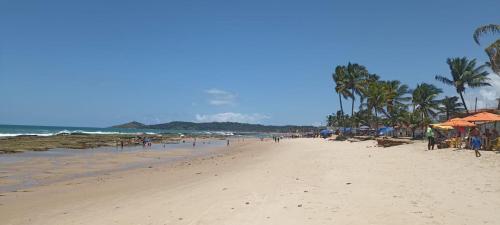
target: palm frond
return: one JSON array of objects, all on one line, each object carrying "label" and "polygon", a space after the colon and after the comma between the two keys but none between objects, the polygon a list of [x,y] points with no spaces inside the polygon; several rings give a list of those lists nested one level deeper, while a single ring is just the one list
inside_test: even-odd
[{"label": "palm frond", "polygon": [[473,35],[473,38],[475,42],[479,45],[480,45],[479,38],[484,34],[492,33],[490,34],[500,33],[500,25],[496,24],[489,24],[480,27],[476,29]]},{"label": "palm frond", "polygon": [[445,77],[440,75],[436,75],[435,78],[437,80],[445,84],[450,85],[454,85],[454,82],[451,80]]},{"label": "palm frond", "polygon": [[485,49],[485,51],[488,56],[490,60],[488,63],[490,67],[493,71],[495,73],[498,75],[500,75],[500,39],[497,40],[497,41],[493,43]]}]

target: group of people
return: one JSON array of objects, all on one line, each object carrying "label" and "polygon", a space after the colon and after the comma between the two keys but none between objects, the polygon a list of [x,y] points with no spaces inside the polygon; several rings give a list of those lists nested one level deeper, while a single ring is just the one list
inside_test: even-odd
[{"label": "group of people", "polygon": [[143,148],[147,148],[152,146],[152,142],[150,138],[143,138],[142,141]]},{"label": "group of people", "polygon": [[[476,158],[481,156],[480,150],[489,150],[492,145],[496,144],[495,141],[498,141],[499,133],[495,128],[491,133],[489,129],[485,129],[482,135],[478,128],[474,128],[470,131],[470,135],[467,140],[468,146],[475,151]],[[432,126],[428,126],[426,130],[425,135],[428,141],[428,150],[433,150],[436,144],[436,140],[440,136],[438,131],[433,128]],[[460,142],[462,141],[461,136],[461,132],[457,132],[456,138],[458,138]]]},{"label": "group of people", "polygon": [[275,143],[279,143],[281,138],[282,137],[273,136],[273,139]]}]

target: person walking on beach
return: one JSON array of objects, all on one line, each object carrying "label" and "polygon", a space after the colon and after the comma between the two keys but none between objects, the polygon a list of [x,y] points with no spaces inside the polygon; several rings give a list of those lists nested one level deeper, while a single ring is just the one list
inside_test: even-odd
[{"label": "person walking on beach", "polygon": [[230,142],[228,138],[227,141],[227,146],[230,146]]},{"label": "person walking on beach", "polygon": [[427,128],[426,132],[426,136],[428,140],[428,150],[434,150],[435,140],[434,132],[431,126],[429,125]]},{"label": "person walking on beach", "polygon": [[472,148],[475,152],[476,157],[481,157],[481,152],[480,154],[479,150],[481,146],[481,140],[479,136],[478,135],[474,135],[472,138],[471,143]]}]

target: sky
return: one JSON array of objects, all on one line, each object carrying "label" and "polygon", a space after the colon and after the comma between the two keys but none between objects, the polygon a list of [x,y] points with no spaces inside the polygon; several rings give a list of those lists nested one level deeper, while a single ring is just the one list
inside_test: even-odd
[{"label": "sky", "polygon": [[[162,123],[172,121],[230,121],[282,125],[286,124],[309,125],[325,124],[325,116],[340,109],[331,74],[336,66],[353,62],[362,64],[385,80],[398,80],[412,87],[423,82],[439,85],[448,96],[456,95],[453,88],[444,86],[433,79],[436,74],[449,75],[446,58],[459,57],[477,58],[480,63],[488,61],[483,48],[499,36],[484,37],[482,47],[474,43],[471,33],[480,25],[500,22],[500,0],[461,1],[453,0],[411,1],[308,1],[286,0],[219,1],[167,0],[162,1],[94,0],[77,1],[59,0],[34,1],[26,0],[0,0],[0,124],[87,126],[105,127],[134,120],[148,124]],[[500,77],[491,75],[493,87],[477,90],[467,90],[465,96],[471,102],[477,96],[480,106],[492,106],[500,95]]]}]

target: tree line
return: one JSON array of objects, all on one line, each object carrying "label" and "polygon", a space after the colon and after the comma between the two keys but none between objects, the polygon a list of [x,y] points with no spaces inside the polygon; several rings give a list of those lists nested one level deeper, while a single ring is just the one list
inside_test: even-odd
[{"label": "tree line", "polygon": [[[397,80],[382,80],[380,76],[369,72],[365,66],[355,63],[350,63],[336,66],[332,77],[340,105],[340,109],[334,114],[326,116],[328,126],[345,127],[357,127],[361,125],[373,125],[372,128],[378,129],[378,124],[411,128],[414,134],[416,129],[430,123],[440,114],[449,119],[463,112],[469,113],[469,108],[463,96],[466,88],[478,88],[490,85],[489,80],[489,74],[486,70],[487,66],[496,74],[500,76],[500,38],[485,49],[490,61],[482,65],[478,65],[477,60],[464,57],[447,58],[446,62],[449,68],[449,75],[436,75],[435,79],[446,85],[454,87],[458,96],[446,96],[440,100],[439,96],[442,92],[441,88],[429,83],[419,83],[413,89]],[[473,38],[478,45],[481,35],[500,33],[500,25],[489,24],[478,28],[473,34]],[[343,102],[350,100],[351,105],[350,114],[345,112]],[[355,111],[355,101],[359,101],[359,109]]]}]

